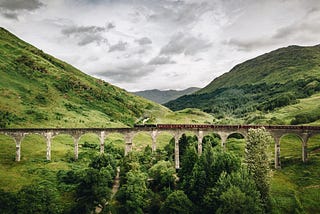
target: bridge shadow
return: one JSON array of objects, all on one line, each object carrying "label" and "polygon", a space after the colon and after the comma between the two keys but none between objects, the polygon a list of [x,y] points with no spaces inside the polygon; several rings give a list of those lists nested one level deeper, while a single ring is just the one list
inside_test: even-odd
[{"label": "bridge shadow", "polygon": [[298,135],[292,134],[284,134],[280,139],[280,146],[281,150],[280,155],[281,167],[284,167],[293,163],[300,163],[302,158],[302,145],[303,141],[302,140]]},{"label": "bridge shadow", "polygon": [[81,136],[78,144],[79,146],[79,159],[90,160],[93,155],[99,153],[100,149],[100,142],[99,137],[97,134],[91,133],[87,133],[82,135]]},{"label": "bridge shadow", "polygon": [[74,159],[74,140],[72,136],[67,134],[61,134],[54,136],[52,140],[51,151],[51,160],[55,161],[64,160],[70,160]]},{"label": "bridge shadow", "polygon": [[21,142],[21,161],[33,161],[40,160],[42,161],[46,160],[46,156],[47,150],[46,140],[44,136],[37,134],[27,134],[23,139]]},{"label": "bridge shadow", "polygon": [[[106,137],[104,144],[105,144],[105,148],[108,148],[109,145],[112,145],[117,149],[124,155],[125,141],[125,136],[123,134],[117,133],[109,133]],[[105,149],[104,153],[108,153],[108,151],[109,150]]]},{"label": "bridge shadow", "polygon": [[308,150],[308,160],[312,160],[318,157],[319,159],[320,157],[320,134],[316,134],[318,135],[315,135],[310,138],[309,139],[307,143],[308,147],[307,152]]}]

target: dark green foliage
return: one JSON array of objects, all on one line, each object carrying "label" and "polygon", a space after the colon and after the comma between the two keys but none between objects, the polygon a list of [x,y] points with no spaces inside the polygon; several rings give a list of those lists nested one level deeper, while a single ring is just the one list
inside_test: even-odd
[{"label": "dark green foliage", "polygon": [[207,146],[209,146],[214,147],[218,145],[220,140],[217,136],[213,135],[206,135],[208,136],[204,136],[202,142],[202,150]]},{"label": "dark green foliage", "polygon": [[111,197],[111,190],[116,173],[116,161],[113,154],[99,154],[93,156],[88,168],[82,168],[65,171],[61,169],[57,174],[57,178],[60,184],[59,185],[60,189],[69,192],[74,192],[75,202],[73,207],[70,212],[73,213],[89,213],[94,210],[98,205],[104,212],[107,208],[106,203]]},{"label": "dark green foliage", "polygon": [[22,119],[18,117],[14,114],[10,112],[6,111],[1,111],[0,109],[0,128],[6,128],[8,126],[12,123],[18,123],[21,119],[22,121]]},{"label": "dark green foliage", "polygon": [[240,168],[239,171],[233,172],[230,174],[225,173],[225,172],[221,174],[218,181],[214,187],[210,189],[206,194],[204,198],[204,203],[206,208],[205,213],[263,213],[263,208],[260,197],[260,194],[256,187],[255,182],[245,168]]},{"label": "dark green foliage", "polygon": [[27,214],[32,213],[50,213],[54,214],[58,213],[62,213],[62,204],[59,193],[53,183],[45,182],[41,182],[43,183],[35,184],[23,187],[17,194],[18,198],[17,205],[16,203],[17,209],[17,213]]},{"label": "dark green foliage", "polygon": [[184,214],[193,213],[193,204],[184,192],[180,190],[177,190],[170,194],[164,202],[160,210],[160,213],[167,214]]},{"label": "dark green foliage", "polygon": [[203,198],[208,190],[215,185],[222,172],[225,172],[229,174],[236,171],[240,168],[240,159],[231,153],[226,152],[222,151],[219,147],[213,148],[207,145],[204,150],[204,151],[195,165],[192,171],[192,175],[191,179],[187,177],[184,179],[190,179],[190,184],[186,186],[184,190],[195,204],[202,207],[204,210],[203,203]]},{"label": "dark green foliage", "polygon": [[291,121],[291,125],[306,124],[311,123],[315,121],[320,119],[320,110],[317,111],[306,113],[297,114],[293,120]]},{"label": "dark green foliage", "polygon": [[117,199],[120,203],[119,212],[122,213],[144,213],[144,209],[145,211],[149,205],[150,201],[149,201],[147,196],[149,193],[146,183],[147,179],[147,174],[142,172],[139,170],[130,170],[126,175],[127,179],[126,177],[127,182],[121,186],[121,187],[117,195]]},{"label": "dark green foliage", "polygon": [[15,194],[10,192],[5,192],[4,190],[0,189],[0,213],[7,214],[12,214],[16,213],[16,204],[17,198]]},{"label": "dark green foliage", "polygon": [[90,168],[92,169],[87,169],[82,172],[83,174],[78,185],[76,192],[76,199],[77,203],[73,210],[74,213],[88,213],[93,210],[97,206],[104,208],[107,200],[110,199],[111,191],[109,187],[111,182],[112,185],[113,178],[109,171],[113,169],[101,170],[94,169]]},{"label": "dark green foliage", "polygon": [[116,168],[116,161],[113,155],[112,154],[108,154],[102,153],[104,154],[99,154],[98,156],[94,157],[89,165],[89,167],[100,170],[104,167],[112,166],[110,167],[114,169]]},{"label": "dark green foliage", "polygon": [[37,102],[38,103],[42,105],[43,105],[47,104],[47,100],[45,96],[46,95],[41,94],[38,94],[35,98],[35,99]]},{"label": "dark green foliage", "polygon": [[173,137],[168,144],[164,147],[165,152],[166,150],[168,160],[174,160],[174,156],[175,144],[175,140]]},{"label": "dark green foliage", "polygon": [[155,192],[160,192],[165,189],[163,188],[167,188],[170,190],[175,188],[175,178],[174,173],[175,175],[175,169],[171,163],[167,161],[159,161],[150,168],[148,173],[151,179],[152,179],[151,184],[151,189]]}]

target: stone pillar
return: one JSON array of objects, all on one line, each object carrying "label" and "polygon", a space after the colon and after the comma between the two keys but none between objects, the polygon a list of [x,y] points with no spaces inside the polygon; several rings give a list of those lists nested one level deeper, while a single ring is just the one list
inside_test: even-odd
[{"label": "stone pillar", "polygon": [[19,162],[21,159],[21,143],[25,135],[24,133],[14,133],[12,136],[14,139],[16,146],[16,154],[15,161]]},{"label": "stone pillar", "polygon": [[80,136],[74,136],[74,156],[75,154],[74,159],[77,160],[78,160],[79,149],[79,145],[77,144],[79,144]]},{"label": "stone pillar", "polygon": [[100,141],[100,152],[101,154],[104,153],[104,147],[105,135],[105,131],[101,131],[99,139]]},{"label": "stone pillar", "polygon": [[275,137],[275,160],[274,158],[275,169],[281,169],[280,153],[280,138]]},{"label": "stone pillar", "polygon": [[46,157],[46,158],[49,162],[51,159],[51,140],[53,133],[51,132],[46,133],[44,134],[46,138],[47,142]]},{"label": "stone pillar", "polygon": [[156,144],[157,130],[153,130],[151,135],[152,139],[152,152],[155,152],[156,150]]},{"label": "stone pillar", "polygon": [[221,141],[221,146],[225,151],[226,147],[226,143],[228,136],[228,134],[226,133],[220,133]]},{"label": "stone pillar", "polygon": [[133,134],[131,133],[127,133],[125,136],[125,156],[130,152],[132,151],[132,144]]},{"label": "stone pillar", "polygon": [[198,136],[198,155],[200,156],[202,153],[202,145],[203,135],[203,131],[199,131]]},{"label": "stone pillar", "polygon": [[179,137],[180,137],[179,133],[176,133],[174,139],[175,137],[175,168],[178,169],[180,168],[179,153]]},{"label": "stone pillar", "polygon": [[303,133],[302,138],[302,142],[303,140],[302,145],[302,160],[303,162],[307,162],[307,155],[308,157],[307,150],[307,142],[309,137],[308,133]]}]

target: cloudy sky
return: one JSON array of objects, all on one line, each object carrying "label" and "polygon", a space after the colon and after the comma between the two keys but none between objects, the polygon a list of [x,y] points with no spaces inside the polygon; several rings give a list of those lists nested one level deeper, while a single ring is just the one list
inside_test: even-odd
[{"label": "cloudy sky", "polygon": [[182,89],[193,86],[203,87],[220,75],[228,71],[237,64],[251,58],[278,48],[290,45],[314,45],[320,43],[320,0],[314,0],[0,0],[0,26],[4,27],[21,38],[48,53],[73,65],[84,72],[130,91],[149,89]]}]

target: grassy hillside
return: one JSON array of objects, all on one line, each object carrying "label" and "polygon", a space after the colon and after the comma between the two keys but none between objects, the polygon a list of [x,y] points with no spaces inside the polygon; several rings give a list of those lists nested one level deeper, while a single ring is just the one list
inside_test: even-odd
[{"label": "grassy hillside", "polygon": [[[167,103],[166,106],[173,110],[179,110],[185,108],[199,108],[207,112],[212,113],[219,118],[227,117],[229,116],[243,119],[253,112],[261,112],[264,114],[275,110],[282,107],[298,103],[300,99],[307,98],[320,91],[320,45],[309,47],[291,46],[279,49],[247,61],[236,66],[229,72],[215,79],[207,86],[194,94],[181,97],[176,100]],[[313,116],[316,120],[320,118],[320,114]]]},{"label": "grassy hillside", "polygon": [[178,98],[182,96],[191,94],[195,92],[201,88],[192,87],[184,90],[167,90],[163,91],[155,89],[153,90],[149,90],[134,92],[134,94],[145,98],[151,100],[160,104],[163,104],[170,101]]},{"label": "grassy hillside", "polygon": [[0,27],[0,74],[1,78],[0,83],[0,127],[101,127],[124,126],[131,125],[141,117],[153,115],[152,111],[161,112],[164,114],[171,111],[159,105],[140,97],[136,96],[108,83],[85,74],[70,65],[51,56],[21,40],[4,29]]}]

